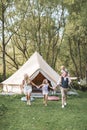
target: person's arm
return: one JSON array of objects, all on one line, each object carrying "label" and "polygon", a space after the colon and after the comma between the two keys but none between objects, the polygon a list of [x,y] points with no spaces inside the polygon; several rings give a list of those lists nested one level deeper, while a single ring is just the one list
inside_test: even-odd
[{"label": "person's arm", "polygon": [[49,84],[48,83],[48,87],[53,90],[55,89]]},{"label": "person's arm", "polygon": [[23,79],[22,82],[21,87],[24,88],[24,84],[25,82]]},{"label": "person's arm", "polygon": [[36,86],[34,87],[38,88],[36,84],[31,81],[30,80],[31,85]]},{"label": "person's arm", "polygon": [[56,90],[56,88],[57,88],[59,84],[58,84],[52,88],[54,89],[52,90]]},{"label": "person's arm", "polygon": [[42,84],[37,87],[40,88],[44,85]]},{"label": "person's arm", "polygon": [[69,76],[68,78],[69,82],[68,81],[69,86],[71,84],[71,80]]},{"label": "person's arm", "polygon": [[23,91],[24,85],[24,81],[23,79],[21,86],[20,84],[21,94]]},{"label": "person's arm", "polygon": [[55,87],[60,86],[61,86],[62,80],[62,76],[60,76],[58,82],[57,81],[57,86]]}]

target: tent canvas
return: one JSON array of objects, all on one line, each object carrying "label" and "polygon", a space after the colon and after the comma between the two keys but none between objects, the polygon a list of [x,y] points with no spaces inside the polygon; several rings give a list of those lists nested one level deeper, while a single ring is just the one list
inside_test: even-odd
[{"label": "tent canvas", "polygon": [[20,85],[21,85],[23,78],[24,74],[27,73],[30,77],[32,81],[38,85],[41,83],[44,78],[46,78],[50,81],[53,86],[57,86],[56,85],[58,81],[60,76],[59,75],[56,71],[51,68],[53,67],[50,67],[38,52],[35,52],[22,67],[18,70],[11,76],[7,79],[1,83],[3,85],[3,89],[4,91],[8,91],[8,92],[10,91],[16,93],[21,93]]}]

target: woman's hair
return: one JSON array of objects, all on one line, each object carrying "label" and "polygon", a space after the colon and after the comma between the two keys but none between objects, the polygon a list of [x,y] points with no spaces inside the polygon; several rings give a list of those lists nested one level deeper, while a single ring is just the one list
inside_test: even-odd
[{"label": "woman's hair", "polygon": [[48,82],[47,78],[46,80],[45,78],[43,81],[43,84],[47,84]]},{"label": "woman's hair", "polygon": [[24,80],[27,82],[25,83],[29,83],[30,80],[28,74],[24,74]]}]

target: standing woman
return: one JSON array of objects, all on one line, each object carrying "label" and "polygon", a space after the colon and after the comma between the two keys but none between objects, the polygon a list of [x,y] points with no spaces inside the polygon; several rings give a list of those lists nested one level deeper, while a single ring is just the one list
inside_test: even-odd
[{"label": "standing woman", "polygon": [[36,86],[30,79],[28,75],[29,74],[24,74],[24,80],[22,82],[22,88],[24,88],[24,93],[26,96],[27,101],[27,105],[31,105],[30,97],[31,97],[32,90],[32,86]]},{"label": "standing woman", "polygon": [[67,72],[64,71],[61,76],[61,89],[62,103],[62,107],[63,109],[65,105],[66,107],[67,101],[67,95],[68,87],[71,81],[67,73]]},{"label": "standing woman", "polygon": [[45,105],[46,106],[47,106],[48,96],[48,88],[49,86],[52,90],[53,89],[49,84],[47,79],[44,79],[42,83],[39,87],[39,88],[42,87],[42,93],[44,97],[43,98],[43,102]]}]

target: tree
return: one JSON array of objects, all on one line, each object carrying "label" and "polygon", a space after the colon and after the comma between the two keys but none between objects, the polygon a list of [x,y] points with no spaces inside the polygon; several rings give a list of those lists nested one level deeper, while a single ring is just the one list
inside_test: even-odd
[{"label": "tree", "polygon": [[87,46],[86,47],[87,41],[87,35],[86,37],[87,27],[85,21],[87,21],[86,13],[87,1],[79,0],[81,1],[77,0],[76,0],[72,2],[68,2],[67,6],[66,6],[68,10],[69,14],[68,20],[66,28],[65,37],[66,37],[65,39],[67,40],[67,44],[69,47],[71,58],[76,71],[76,74],[78,78],[84,78],[85,76],[86,67],[85,69],[87,58],[87,50],[86,52]]},{"label": "tree", "polygon": [[[13,34],[11,33],[10,35],[8,32],[8,28],[6,32],[7,25],[6,22],[6,15],[5,14],[9,7],[10,1],[11,0],[7,1],[9,0],[3,0],[5,1],[1,0],[0,5],[1,9],[0,7],[1,10],[0,11],[1,12],[0,17],[0,22],[1,20],[0,24],[1,22],[0,26],[2,27],[2,53],[3,67],[3,80],[6,79],[6,59],[5,54],[6,50],[6,46],[9,42]],[[6,36],[7,35],[9,36]],[[6,39],[6,37],[7,37],[7,38]]]}]

